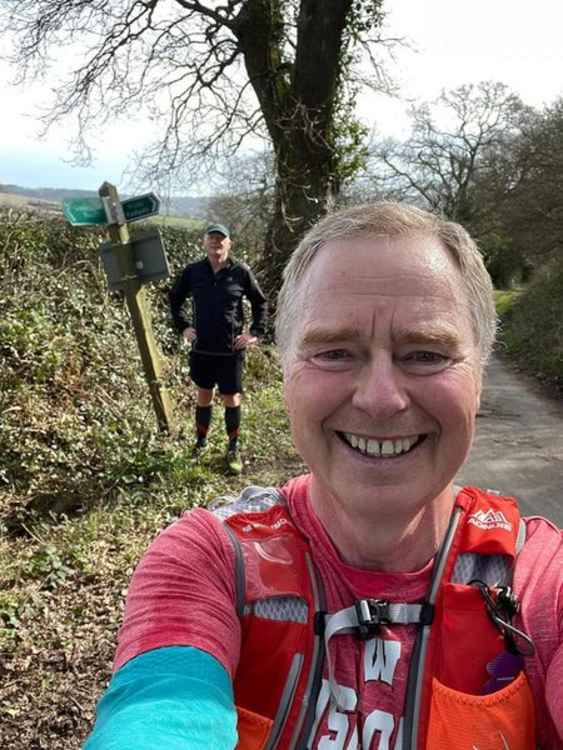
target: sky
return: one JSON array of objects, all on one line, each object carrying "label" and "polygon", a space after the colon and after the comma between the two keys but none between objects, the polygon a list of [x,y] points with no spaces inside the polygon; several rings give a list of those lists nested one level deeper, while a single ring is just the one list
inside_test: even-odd
[{"label": "sky", "polygon": [[[501,81],[521,96],[525,103],[538,107],[552,102],[563,93],[563,45],[559,42],[563,23],[563,5],[550,0],[537,0],[532,4],[518,0],[472,0],[464,3],[451,0],[385,0],[388,35],[406,37],[414,49],[399,49],[395,63],[389,65],[406,98],[431,101],[442,89],[485,80]],[[46,103],[46,84],[21,89],[10,86],[14,73],[4,64],[0,62],[0,100],[2,104],[2,136],[0,140],[0,184],[12,183],[27,187],[58,187],[96,190],[105,179],[120,187],[124,170],[135,149],[139,150],[146,141],[148,129],[146,121],[130,121],[119,123],[111,131],[101,132],[95,146],[95,160],[90,168],[69,165],[68,122],[54,126],[45,139],[39,140],[38,108]],[[364,95],[358,103],[358,115],[370,128],[376,124],[380,135],[406,135],[405,103],[373,95]],[[194,185],[191,194],[205,191]]]}]

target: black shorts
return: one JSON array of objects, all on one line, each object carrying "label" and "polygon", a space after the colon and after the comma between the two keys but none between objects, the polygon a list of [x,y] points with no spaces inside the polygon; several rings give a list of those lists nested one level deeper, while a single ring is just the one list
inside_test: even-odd
[{"label": "black shorts", "polygon": [[231,395],[242,392],[242,375],[245,356],[244,351],[218,355],[200,353],[196,350],[191,350],[189,354],[190,379],[200,388],[210,390],[217,385],[220,393],[224,395]]}]

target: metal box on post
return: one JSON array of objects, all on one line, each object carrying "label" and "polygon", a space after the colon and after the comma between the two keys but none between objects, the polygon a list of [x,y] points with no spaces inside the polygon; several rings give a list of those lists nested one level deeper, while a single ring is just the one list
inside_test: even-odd
[{"label": "metal box on post", "polygon": [[[170,276],[170,268],[161,234],[158,229],[152,229],[140,233],[126,244],[133,256],[133,263],[137,277],[141,284],[164,279]],[[121,276],[115,244],[110,242],[103,242],[100,247],[100,253],[110,290],[118,290],[124,288],[124,280]]]}]

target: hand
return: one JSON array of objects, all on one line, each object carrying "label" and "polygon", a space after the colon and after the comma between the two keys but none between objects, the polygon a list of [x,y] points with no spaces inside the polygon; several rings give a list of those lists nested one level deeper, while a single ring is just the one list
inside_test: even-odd
[{"label": "hand", "polygon": [[190,343],[196,338],[197,334],[195,328],[191,327],[187,327],[182,331],[183,339],[188,343]]},{"label": "hand", "polygon": [[258,341],[258,337],[248,334],[241,334],[235,338],[234,343],[234,350],[241,350],[246,348],[257,343]]}]

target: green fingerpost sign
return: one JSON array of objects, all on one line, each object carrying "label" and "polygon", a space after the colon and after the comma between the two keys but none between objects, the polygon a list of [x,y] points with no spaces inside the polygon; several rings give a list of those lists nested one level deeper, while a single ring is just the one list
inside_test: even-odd
[{"label": "green fingerpost sign", "polygon": [[[67,200],[63,202],[63,215],[72,226],[80,226],[105,225],[109,223],[101,198],[94,198]],[[151,192],[124,200],[121,204],[126,222],[131,222],[144,219],[159,213],[160,201],[156,194]]]},{"label": "green fingerpost sign", "polygon": [[124,200],[122,202],[123,211],[127,222],[143,219],[159,213],[160,201],[156,194],[151,192]]},{"label": "green fingerpost sign", "polygon": [[91,198],[68,200],[63,201],[63,213],[65,218],[72,226],[107,225],[107,219],[103,204],[100,198],[93,197]]},{"label": "green fingerpost sign", "polygon": [[121,201],[116,187],[107,181],[102,184],[98,192],[99,197],[64,201],[63,212],[68,222],[75,226],[105,225],[112,242],[102,244],[101,253],[110,289],[122,289],[130,313],[142,363],[155,411],[159,429],[172,435],[174,428],[171,404],[161,375],[162,367],[151,324],[149,308],[142,283],[168,277],[169,269],[163,244],[158,231],[139,233],[131,240],[127,224],[159,213],[160,201],[154,193],[148,193]]}]

